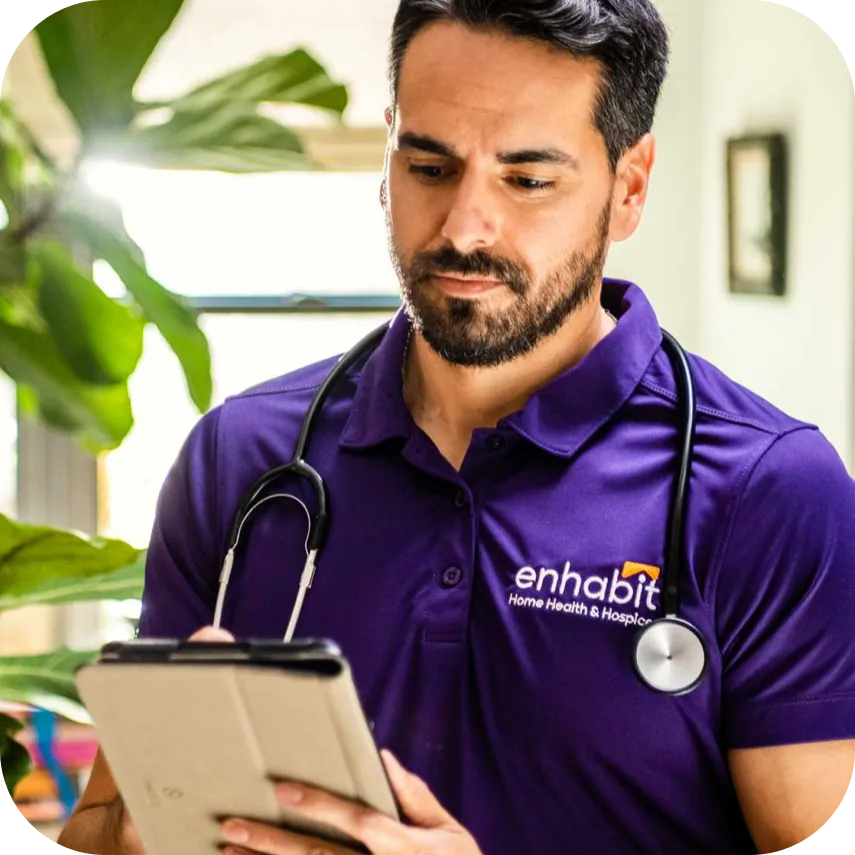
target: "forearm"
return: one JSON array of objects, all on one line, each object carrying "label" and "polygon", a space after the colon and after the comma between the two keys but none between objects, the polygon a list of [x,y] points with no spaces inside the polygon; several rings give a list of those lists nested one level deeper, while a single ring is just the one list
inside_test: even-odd
[{"label": "forearm", "polygon": [[57,842],[66,848],[91,855],[146,855],[121,799],[117,798],[108,805],[96,805],[78,810],[68,821]]}]

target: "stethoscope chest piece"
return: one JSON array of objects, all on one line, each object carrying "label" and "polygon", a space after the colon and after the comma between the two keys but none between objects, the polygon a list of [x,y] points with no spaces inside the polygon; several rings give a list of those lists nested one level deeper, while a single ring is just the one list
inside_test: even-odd
[{"label": "stethoscope chest piece", "polygon": [[655,691],[672,695],[687,694],[696,688],[704,678],[708,665],[708,657],[705,643],[699,631],[692,624],[675,617],[666,617],[653,622],[639,633],[636,638],[634,654],[635,669],[642,682]]}]

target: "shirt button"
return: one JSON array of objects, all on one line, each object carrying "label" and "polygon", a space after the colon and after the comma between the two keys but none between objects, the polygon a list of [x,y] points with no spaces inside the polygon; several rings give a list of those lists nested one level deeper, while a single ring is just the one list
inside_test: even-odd
[{"label": "shirt button", "polygon": [[452,566],[445,569],[442,575],[442,585],[447,588],[452,588],[457,586],[462,580],[463,574],[460,568]]},{"label": "shirt button", "polygon": [[487,440],[487,447],[490,451],[499,452],[505,449],[507,443],[505,438],[499,434],[492,434]]},{"label": "shirt button", "polygon": [[468,503],[468,497],[464,489],[457,492],[455,499],[455,506],[458,508],[464,508]]}]

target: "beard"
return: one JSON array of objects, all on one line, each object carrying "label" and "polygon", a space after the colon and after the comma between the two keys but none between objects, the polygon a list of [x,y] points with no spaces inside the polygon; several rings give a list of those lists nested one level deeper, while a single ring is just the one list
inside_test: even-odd
[{"label": "beard", "polygon": [[[572,315],[589,300],[601,278],[607,251],[611,201],[603,209],[593,235],[583,248],[574,252],[538,286],[529,271],[517,262],[481,251],[465,255],[450,246],[431,252],[416,253],[410,260],[405,260],[397,247],[388,208],[386,215],[390,254],[401,284],[404,307],[415,329],[438,355],[451,364],[470,367],[494,367],[511,361],[531,351],[546,338],[557,332]],[[437,296],[429,281],[434,275],[455,274],[501,281],[517,297],[511,306],[492,311],[478,300]]]}]

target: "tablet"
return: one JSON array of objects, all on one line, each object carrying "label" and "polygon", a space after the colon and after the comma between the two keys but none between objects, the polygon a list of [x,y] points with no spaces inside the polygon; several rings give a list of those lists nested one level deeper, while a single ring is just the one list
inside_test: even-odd
[{"label": "tablet", "polygon": [[367,849],[337,830],[309,821],[276,801],[274,783],[280,780],[302,782],[369,806],[395,819],[399,815],[383,764],[359,700],[348,663],[336,646],[328,641],[222,643],[140,640],[106,645],[97,663],[81,668],[76,675],[79,692],[94,721],[101,747],[148,855],[219,855],[224,843],[218,823],[228,817],[245,818],[333,841],[363,852]]}]

